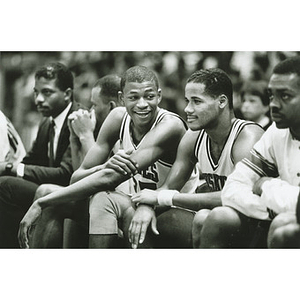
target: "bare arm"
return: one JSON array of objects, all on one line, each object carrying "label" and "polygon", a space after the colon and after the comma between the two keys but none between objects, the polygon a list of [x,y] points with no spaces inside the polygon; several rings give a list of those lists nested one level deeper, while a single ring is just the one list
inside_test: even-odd
[{"label": "bare arm", "polygon": [[[234,171],[228,178],[222,192],[222,204],[233,207],[241,212],[247,216],[259,219],[268,219],[268,214],[265,206],[262,202],[257,194],[253,193],[253,188],[255,183],[263,176],[260,170],[264,169],[262,161],[254,156],[249,152],[244,151],[245,161],[241,161],[236,163],[236,167]],[[234,155],[239,159],[238,149],[236,147]],[[241,134],[241,140],[236,142],[236,145],[239,145],[239,142],[245,137]],[[263,136],[262,140],[266,138]]]},{"label": "bare arm", "polygon": [[97,140],[91,147],[88,151],[84,158],[82,163],[78,169],[74,172],[71,179],[71,184],[104,168],[105,166],[104,164],[107,160],[114,145],[119,138],[119,133],[121,125],[122,119],[125,113],[125,108],[115,108],[107,117],[100,129]]},{"label": "bare arm", "polygon": [[95,141],[94,137],[93,132],[95,128],[95,120],[91,120],[90,112],[81,109],[74,112],[68,117],[68,125],[70,133],[70,141],[71,151],[73,170],[78,169],[82,162],[89,149],[94,145]]}]

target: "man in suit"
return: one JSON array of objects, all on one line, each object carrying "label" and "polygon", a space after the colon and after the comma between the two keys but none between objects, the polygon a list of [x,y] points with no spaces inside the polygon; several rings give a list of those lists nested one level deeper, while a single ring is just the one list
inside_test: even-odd
[{"label": "man in suit", "polygon": [[59,184],[65,186],[69,184],[70,177],[72,173],[71,151],[69,145],[69,131],[67,123],[68,115],[73,111],[78,109],[79,105],[73,102],[73,89],[74,79],[72,73],[67,67],[60,63],[50,63],[36,72],[35,77],[34,96],[37,109],[44,117],[39,126],[38,133],[31,150],[27,154],[21,163],[15,164],[6,164],[5,168],[0,169],[0,248],[11,248],[18,247],[17,235],[19,223],[25,213],[32,203],[36,190],[41,183],[48,183]]}]

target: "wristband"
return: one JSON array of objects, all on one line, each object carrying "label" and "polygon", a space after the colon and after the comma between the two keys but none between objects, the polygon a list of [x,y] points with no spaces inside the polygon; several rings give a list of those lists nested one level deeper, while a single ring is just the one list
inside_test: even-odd
[{"label": "wristband", "polygon": [[180,193],[176,190],[161,190],[160,192],[159,190],[157,197],[158,205],[163,206],[172,206],[173,204],[173,196],[178,193]]},{"label": "wristband", "polygon": [[22,163],[20,163],[17,167],[17,172],[16,170],[17,176],[18,177],[19,177],[23,178],[24,176],[24,171],[25,165]]}]

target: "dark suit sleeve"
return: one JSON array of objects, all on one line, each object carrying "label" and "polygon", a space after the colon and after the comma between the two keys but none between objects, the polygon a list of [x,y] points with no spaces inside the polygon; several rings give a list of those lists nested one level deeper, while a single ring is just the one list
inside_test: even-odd
[{"label": "dark suit sleeve", "polygon": [[24,170],[24,179],[34,182],[38,184],[49,183],[61,185],[65,186],[69,184],[70,178],[73,171],[72,166],[70,145],[65,152],[60,163],[59,167],[53,167],[41,166],[26,164]]}]

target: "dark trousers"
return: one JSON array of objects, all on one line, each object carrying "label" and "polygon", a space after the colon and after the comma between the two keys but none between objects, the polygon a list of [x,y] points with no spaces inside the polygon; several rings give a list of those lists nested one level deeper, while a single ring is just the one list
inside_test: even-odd
[{"label": "dark trousers", "polygon": [[18,232],[19,224],[21,220],[31,205],[33,201],[35,193],[38,187],[38,184],[20,178],[8,176],[2,176],[0,179],[0,248],[19,248],[19,245],[17,236]]}]

